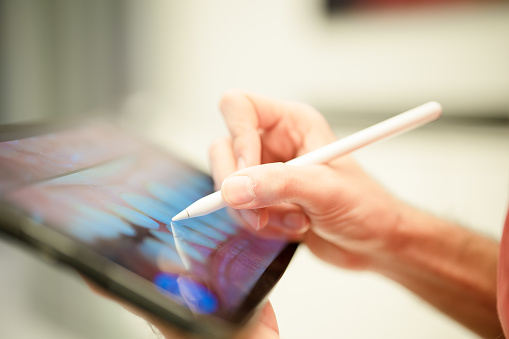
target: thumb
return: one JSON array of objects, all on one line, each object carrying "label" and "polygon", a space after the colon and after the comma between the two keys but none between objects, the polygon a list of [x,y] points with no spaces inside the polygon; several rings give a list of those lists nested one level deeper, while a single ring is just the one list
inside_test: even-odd
[{"label": "thumb", "polygon": [[247,168],[236,172],[225,179],[222,184],[221,190],[223,198],[231,207],[238,209],[257,209],[277,205],[285,202],[298,204],[306,210],[320,210],[323,202],[327,199],[325,192],[331,192],[332,178],[327,169],[328,167],[323,165],[305,166],[294,166],[281,163],[272,163]]}]

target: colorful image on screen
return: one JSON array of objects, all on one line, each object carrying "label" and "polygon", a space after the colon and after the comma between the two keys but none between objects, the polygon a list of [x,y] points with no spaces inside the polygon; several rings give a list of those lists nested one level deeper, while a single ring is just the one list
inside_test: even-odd
[{"label": "colorful image on screen", "polygon": [[40,224],[53,228],[93,249],[99,254],[149,280],[167,297],[198,314],[215,314],[224,317],[240,306],[266,268],[287,244],[281,240],[257,238],[236,223],[224,209],[203,217],[175,222],[170,219],[194,201],[212,192],[213,184],[210,177],[170,156],[166,153],[128,136],[106,123],[94,126],[0,143],[0,195],[2,200],[23,211]]}]

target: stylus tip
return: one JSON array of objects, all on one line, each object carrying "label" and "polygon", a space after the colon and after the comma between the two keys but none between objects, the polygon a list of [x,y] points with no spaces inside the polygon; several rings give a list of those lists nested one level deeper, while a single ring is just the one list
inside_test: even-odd
[{"label": "stylus tip", "polygon": [[189,215],[186,209],[185,209],[172,218],[172,221],[177,221],[189,218]]}]

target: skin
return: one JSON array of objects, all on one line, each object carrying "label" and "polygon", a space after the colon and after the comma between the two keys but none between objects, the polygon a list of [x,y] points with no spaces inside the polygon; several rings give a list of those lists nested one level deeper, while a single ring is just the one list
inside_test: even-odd
[{"label": "skin", "polygon": [[256,94],[239,91],[230,91],[223,96],[220,107],[230,133],[229,137],[218,140],[211,148],[210,156],[214,181],[221,184],[223,197],[231,207],[237,209],[248,225],[263,232],[270,228],[272,233],[282,232],[301,239],[321,259],[342,268],[374,271],[398,282],[468,328],[486,338],[499,337],[502,332],[496,309],[496,279],[499,244],[494,241],[478,235],[455,224],[424,213],[396,199],[362,170],[351,157],[343,157],[323,165],[293,167],[282,163],[336,140],[328,124],[316,110],[304,104],[274,100]]},{"label": "skin", "polygon": [[[330,126],[316,110],[304,104],[275,100],[252,93],[230,90],[219,102],[230,135],[213,143],[210,150],[210,160],[213,177],[228,204],[237,210],[239,218],[254,231],[301,240],[317,256],[327,262],[342,268],[377,272],[401,284],[449,316],[486,339],[504,336],[496,311],[496,276],[499,245],[495,241],[485,238],[455,224],[424,213],[396,199],[367,174],[351,157],[346,156],[323,165],[295,167],[282,163],[336,140]],[[272,306],[268,303],[260,314],[244,332],[239,334],[239,338],[279,338],[277,323]],[[171,327],[147,315],[141,314],[168,338],[186,338],[180,334],[175,334]]]}]

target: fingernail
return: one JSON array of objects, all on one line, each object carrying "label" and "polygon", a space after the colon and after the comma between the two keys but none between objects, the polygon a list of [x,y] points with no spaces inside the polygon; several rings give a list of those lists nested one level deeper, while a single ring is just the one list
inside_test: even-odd
[{"label": "fingernail", "polygon": [[233,176],[225,179],[222,185],[221,190],[224,197],[230,205],[241,205],[246,204],[252,201],[256,197],[254,190],[255,185],[253,181],[250,177],[246,176]]},{"label": "fingernail", "polygon": [[283,224],[287,227],[294,230],[298,230],[304,227],[304,222],[302,214],[294,212],[291,212],[286,215],[283,220]]},{"label": "fingernail", "polygon": [[244,158],[240,156],[237,161],[237,170],[240,170],[246,168],[246,164]]},{"label": "fingernail", "polygon": [[242,218],[252,227],[257,231],[260,229],[260,215],[257,211],[253,210],[238,210]]}]

